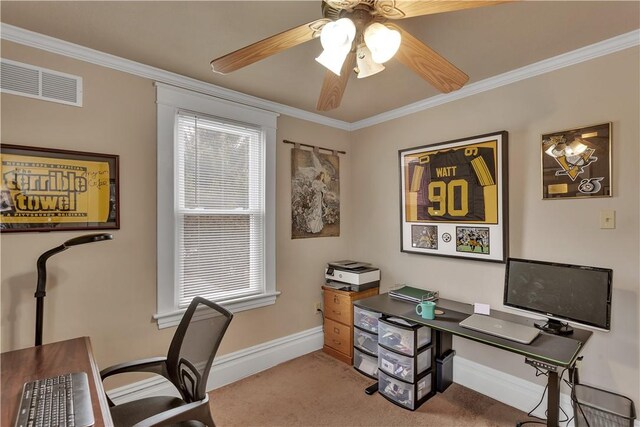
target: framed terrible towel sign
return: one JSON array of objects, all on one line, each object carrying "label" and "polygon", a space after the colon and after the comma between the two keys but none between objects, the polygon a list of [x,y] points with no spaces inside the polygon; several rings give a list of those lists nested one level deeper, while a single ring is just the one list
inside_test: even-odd
[{"label": "framed terrible towel sign", "polygon": [[1,169],[0,212],[0,231],[7,232],[113,229],[119,229],[119,208],[118,155],[111,155],[11,145],[3,144],[0,151]]},{"label": "framed terrible towel sign", "polygon": [[507,131],[495,133],[407,149],[399,151],[401,214],[401,251],[429,255],[436,255],[496,262],[505,262],[508,250]]}]

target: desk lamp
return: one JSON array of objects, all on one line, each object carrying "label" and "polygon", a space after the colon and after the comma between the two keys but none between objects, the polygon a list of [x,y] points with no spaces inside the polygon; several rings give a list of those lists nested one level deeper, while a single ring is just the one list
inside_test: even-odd
[{"label": "desk lamp", "polygon": [[46,262],[50,257],[71,247],[87,243],[96,242],[113,239],[112,234],[102,233],[92,234],[76,237],[66,241],[61,245],[47,251],[40,256],[37,261],[37,288],[34,296],[36,299],[36,313],[35,346],[42,346],[43,320],[44,298],[46,295]]}]

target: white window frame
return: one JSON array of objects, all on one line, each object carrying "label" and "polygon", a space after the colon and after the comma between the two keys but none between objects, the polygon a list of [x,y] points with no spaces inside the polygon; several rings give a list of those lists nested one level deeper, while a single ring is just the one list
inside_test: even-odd
[{"label": "white window frame", "polygon": [[186,309],[178,309],[176,276],[177,266],[177,233],[175,209],[176,181],[175,177],[176,161],[174,156],[177,132],[176,119],[179,110],[185,110],[254,125],[261,127],[265,136],[265,260],[265,290],[260,294],[226,301],[222,304],[233,313],[274,304],[277,296],[281,293],[276,290],[275,257],[275,172],[277,113],[271,112],[156,82],[157,126],[157,312],[154,316],[160,329],[177,325]]}]

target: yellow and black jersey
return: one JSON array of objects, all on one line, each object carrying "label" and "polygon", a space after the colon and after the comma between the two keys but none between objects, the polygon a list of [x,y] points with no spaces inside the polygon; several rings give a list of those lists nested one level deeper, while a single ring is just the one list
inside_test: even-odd
[{"label": "yellow and black jersey", "polygon": [[494,152],[493,148],[477,147],[466,148],[425,153],[409,163],[408,191],[416,194],[417,221],[457,220],[462,221],[485,221],[485,197],[483,188],[495,185],[495,167]]}]

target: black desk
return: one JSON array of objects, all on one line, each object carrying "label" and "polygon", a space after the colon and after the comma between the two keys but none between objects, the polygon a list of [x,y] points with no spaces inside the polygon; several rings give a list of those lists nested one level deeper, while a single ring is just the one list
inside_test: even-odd
[{"label": "black desk", "polygon": [[[405,319],[428,326],[437,331],[436,344],[436,357],[440,357],[452,347],[452,336],[458,336],[485,344],[518,354],[562,368],[573,370],[580,352],[592,334],[590,331],[574,328],[574,333],[568,337],[552,335],[543,332],[529,345],[523,344],[467,329],[459,326],[459,322],[473,313],[473,305],[450,300],[442,299],[437,300],[437,308],[444,311],[444,315],[439,315],[433,320],[423,319],[415,313],[415,304],[392,298],[387,293],[355,301],[354,305],[367,310]],[[547,418],[547,426],[558,426],[559,408],[560,384],[557,371],[549,371],[548,379]],[[491,310],[491,316],[518,323],[533,326],[534,321],[529,318],[495,310]]]}]

